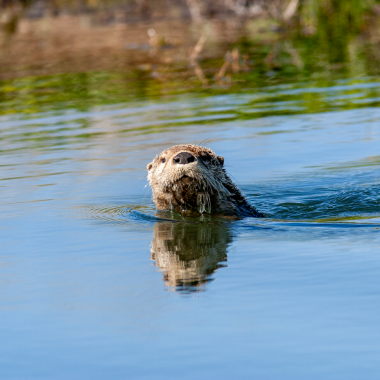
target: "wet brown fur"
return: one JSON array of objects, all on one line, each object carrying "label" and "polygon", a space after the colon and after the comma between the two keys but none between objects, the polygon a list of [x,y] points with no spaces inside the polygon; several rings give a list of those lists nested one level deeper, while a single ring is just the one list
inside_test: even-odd
[{"label": "wet brown fur", "polygon": [[[188,144],[190,145],[177,145],[165,150],[147,165],[149,183],[152,189],[154,201],[158,210],[171,210],[184,216],[199,216],[203,214],[212,214],[218,216],[223,216],[240,218],[246,216],[260,217],[264,216],[248,203],[238,188],[231,180],[223,167],[224,161],[223,157],[217,155],[211,150],[206,147]],[[181,152],[189,152],[195,157],[195,161],[184,165],[174,163],[174,157]]]}]

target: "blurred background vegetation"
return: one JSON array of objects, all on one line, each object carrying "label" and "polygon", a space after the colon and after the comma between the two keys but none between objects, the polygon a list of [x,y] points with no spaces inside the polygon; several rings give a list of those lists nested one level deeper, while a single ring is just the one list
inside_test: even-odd
[{"label": "blurred background vegetation", "polygon": [[86,103],[99,103],[196,91],[204,92],[245,91],[274,83],[292,83],[310,81],[322,86],[331,80],[339,78],[354,78],[379,75],[380,61],[380,0],[0,0],[0,112],[8,112],[22,100],[22,107],[30,111],[38,110],[55,100],[65,102],[77,98]]},{"label": "blurred background vegetation", "polygon": [[59,16],[65,14],[92,14],[102,12],[103,21],[112,22],[116,21],[131,22],[136,22],[149,19],[165,18],[169,19],[178,18],[191,18],[195,21],[220,17],[233,17],[237,16],[246,18],[265,17],[272,17],[284,23],[288,23],[304,28],[311,32],[319,28],[324,28],[333,33],[347,31],[351,34],[360,32],[367,28],[380,11],[379,0],[0,0],[0,4],[3,28],[11,30],[17,25],[16,19],[20,17],[40,18],[49,15]]}]

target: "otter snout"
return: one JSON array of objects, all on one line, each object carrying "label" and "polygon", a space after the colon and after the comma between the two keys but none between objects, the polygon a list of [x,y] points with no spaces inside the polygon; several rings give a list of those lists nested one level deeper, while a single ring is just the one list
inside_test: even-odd
[{"label": "otter snout", "polygon": [[191,163],[195,161],[196,159],[191,153],[187,152],[179,152],[173,159],[174,163],[183,165]]}]

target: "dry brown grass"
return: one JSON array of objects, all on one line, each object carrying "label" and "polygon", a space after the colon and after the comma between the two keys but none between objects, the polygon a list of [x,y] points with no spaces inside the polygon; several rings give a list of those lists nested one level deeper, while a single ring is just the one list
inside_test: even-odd
[{"label": "dry brown grass", "polygon": [[[135,67],[143,69],[158,65],[181,63],[189,61],[189,52],[193,49],[202,34],[207,45],[201,49],[203,56],[223,55],[225,51],[219,52],[217,46],[222,42],[233,41],[240,29],[240,25],[229,21],[217,20],[209,21],[200,28],[195,28],[191,21],[185,22],[179,20],[146,22],[131,24],[114,23],[107,25],[100,25],[92,23],[90,16],[69,16],[45,17],[41,19],[21,19],[18,26],[17,32],[13,34],[5,33],[1,34],[0,78],[4,79],[23,76],[98,70],[123,70],[127,68]],[[190,58],[190,63],[197,67],[199,51],[196,57]]]}]

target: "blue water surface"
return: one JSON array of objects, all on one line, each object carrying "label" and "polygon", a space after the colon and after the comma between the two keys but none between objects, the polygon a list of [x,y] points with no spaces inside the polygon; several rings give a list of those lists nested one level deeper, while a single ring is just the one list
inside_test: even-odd
[{"label": "blue water surface", "polygon": [[[270,87],[251,93],[199,97],[183,95],[166,99],[98,106],[84,110],[69,108],[27,114],[17,113],[0,117],[1,199],[0,233],[1,243],[0,266],[0,378],[5,379],[232,379],[378,379],[380,374],[380,148],[380,81],[374,77],[355,81],[338,81],[329,88],[306,85]],[[247,218],[239,221],[185,220],[175,215],[156,213],[146,178],[146,164],[164,148],[180,143],[203,142],[225,159],[226,168],[252,204],[268,216],[264,219]],[[319,101],[330,105],[320,112],[313,112],[306,100],[309,93],[318,94]]]}]

